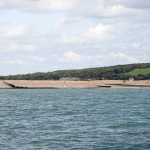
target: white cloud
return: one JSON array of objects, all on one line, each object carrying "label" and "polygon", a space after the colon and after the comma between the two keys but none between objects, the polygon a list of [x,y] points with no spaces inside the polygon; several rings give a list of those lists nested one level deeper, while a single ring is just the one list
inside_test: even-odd
[{"label": "white cloud", "polygon": [[4,37],[13,38],[17,38],[22,36],[26,33],[27,27],[24,25],[19,25],[15,27],[10,27],[5,30],[3,34]]},{"label": "white cloud", "polygon": [[13,0],[1,0],[0,4],[0,8],[1,7],[5,9],[13,9],[15,8],[20,10],[33,11],[43,12],[54,11],[60,11],[69,12],[69,14],[75,14],[81,16],[81,15],[91,17],[96,16],[94,17],[102,16],[109,17],[116,16],[120,15],[133,14],[136,12],[134,8],[145,8],[150,7],[150,3],[145,0],[144,1],[138,0],[98,0],[54,0]]},{"label": "white cloud", "polygon": [[35,62],[42,62],[46,59],[44,57],[38,56],[30,56],[29,59],[30,57],[30,61]]},{"label": "white cloud", "polygon": [[104,17],[105,15],[109,17],[118,16],[123,15],[136,14],[137,12],[137,10],[129,8],[124,7],[124,6],[119,5],[116,5],[106,8],[102,13]]},{"label": "white cloud", "polygon": [[8,51],[13,52],[33,52],[35,50],[35,46],[34,45],[26,44],[13,44],[9,46]]},{"label": "white cloud", "polygon": [[64,11],[69,9],[77,2],[73,0],[40,0],[38,1],[37,2],[37,8],[41,11]]},{"label": "white cloud", "polygon": [[53,25],[52,30],[53,33],[58,32],[60,32],[65,26],[66,28],[66,24],[67,25],[73,24],[81,20],[81,17],[74,17],[68,16],[70,17],[64,17],[62,18],[57,22]]},{"label": "white cloud", "polygon": [[2,63],[2,64],[9,65],[21,65],[26,63],[21,59],[6,59],[8,60],[4,60]]},{"label": "white cloud", "polygon": [[58,22],[53,25],[52,30],[53,33],[57,32],[65,25],[64,21],[65,23],[65,18],[61,18]]},{"label": "white cloud", "polygon": [[111,39],[114,39],[120,31],[121,30],[116,29],[113,25],[107,24],[102,24],[100,23],[95,26],[91,27],[85,32],[79,35],[75,36],[62,35],[60,39],[59,40],[63,43],[72,44],[70,43],[75,44],[89,44],[105,42]]},{"label": "white cloud", "polygon": [[[141,62],[149,61],[150,43],[149,39],[150,31],[150,11],[149,6],[150,2],[147,0],[0,0],[0,59],[4,64],[15,64],[13,67],[14,72],[19,72],[15,66],[25,63],[24,67],[20,66],[24,72],[29,72],[43,70],[48,71],[55,66],[59,69],[94,67],[104,66],[118,64]],[[9,74],[13,72],[6,66],[3,70]],[[65,51],[67,50],[73,50],[71,51]],[[39,64],[41,67],[38,68]]]},{"label": "white cloud", "polygon": [[3,5],[3,2],[1,0],[0,2],[0,7],[4,6]]},{"label": "white cloud", "polygon": [[116,52],[118,53],[111,53],[109,54],[110,58],[111,58],[118,61],[119,63],[121,61],[125,63],[135,63],[140,61],[135,57],[128,55],[125,54],[121,52]]},{"label": "white cloud", "polygon": [[137,8],[150,8],[150,1],[146,0],[103,0],[104,4],[109,5],[122,5],[126,7]]},{"label": "white cloud", "polygon": [[27,55],[25,56],[19,55],[15,56],[14,55],[14,59],[13,57],[4,58],[6,59],[2,61],[2,64],[9,65],[28,65],[40,63],[43,63],[46,58],[44,57],[39,56],[35,55]]},{"label": "white cloud", "polygon": [[85,38],[86,40],[103,41],[108,39],[109,37],[110,39],[110,35],[112,38],[112,36],[115,31],[115,29],[112,25],[108,24],[98,24],[97,26],[93,27],[92,26],[86,34],[85,33]]},{"label": "white cloud", "polygon": [[91,18],[96,17],[96,18],[111,17],[125,16],[132,15],[136,15],[139,11],[138,9],[124,6],[122,3],[114,3],[110,4],[109,1],[109,0],[79,0],[77,6],[74,6],[74,8],[72,12],[69,13],[79,16],[82,16]]},{"label": "white cloud", "polygon": [[1,8],[8,9],[14,9],[14,8],[22,10],[31,11],[45,12],[50,11],[64,11],[69,9],[73,6],[75,5],[76,1],[74,0],[18,0],[20,1],[16,0],[1,0],[0,5]]},{"label": "white cloud", "polygon": [[83,59],[84,58],[80,55],[72,51],[67,51],[69,52],[64,53],[64,61],[70,61],[68,62],[78,63],[82,61]]},{"label": "white cloud", "polygon": [[143,45],[142,43],[138,42],[134,42],[132,45],[133,48],[139,51],[149,51],[149,54],[147,55],[150,55],[150,45]]},{"label": "white cloud", "polygon": [[135,42],[132,44],[133,48],[139,48],[141,45],[141,43],[137,42]]},{"label": "white cloud", "polygon": [[[58,55],[57,60],[62,64],[60,65],[59,65],[58,69],[67,68],[65,67],[72,69],[79,68],[83,69],[82,68],[96,67],[105,66],[110,66],[114,65],[123,64],[135,63],[140,62],[137,57],[133,56],[129,55],[131,54],[126,54],[122,52],[118,52],[114,53],[115,52],[110,52],[110,53],[106,51],[107,52],[100,52],[96,54],[90,54],[92,55],[84,54],[86,55],[80,54],[78,54],[74,52],[70,51],[64,54],[65,57],[58,58],[60,57]],[[79,63],[80,65],[77,64]]]}]

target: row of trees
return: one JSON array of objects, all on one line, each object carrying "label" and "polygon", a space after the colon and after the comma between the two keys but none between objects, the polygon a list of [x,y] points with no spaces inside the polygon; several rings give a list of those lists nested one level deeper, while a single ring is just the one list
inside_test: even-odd
[{"label": "row of trees", "polygon": [[[69,77],[79,78],[80,80],[97,79],[103,78],[113,80],[118,80],[120,79],[125,80],[129,78],[131,76],[129,75],[125,75],[125,73],[132,71],[135,69],[146,68],[150,68],[150,63],[144,63],[140,64],[136,64],[120,65],[107,67],[91,68],[75,70],[61,70],[52,72],[44,73],[37,73],[22,75],[4,76],[0,76],[0,79],[3,80],[58,80],[62,78]],[[138,74],[140,75],[133,77],[136,79],[150,79],[150,74],[142,75],[144,74]]]}]

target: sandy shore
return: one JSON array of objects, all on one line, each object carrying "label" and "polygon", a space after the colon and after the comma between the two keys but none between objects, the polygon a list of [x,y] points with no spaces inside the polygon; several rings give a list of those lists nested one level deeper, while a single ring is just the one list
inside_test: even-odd
[{"label": "sandy shore", "polygon": [[3,82],[1,79],[0,84],[0,89],[13,88],[5,83],[4,82],[6,82],[10,84],[15,85],[16,87],[33,88],[92,88],[109,87],[128,87],[150,87],[150,80],[131,81],[126,81],[125,83],[121,80],[103,80],[85,81],[62,81],[46,80],[42,81],[44,80],[6,80]]}]

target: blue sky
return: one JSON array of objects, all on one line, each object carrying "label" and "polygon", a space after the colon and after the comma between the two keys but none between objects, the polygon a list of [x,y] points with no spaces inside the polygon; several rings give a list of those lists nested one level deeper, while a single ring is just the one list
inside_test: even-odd
[{"label": "blue sky", "polygon": [[139,63],[149,62],[150,58],[150,0],[18,0],[0,0],[0,66],[0,75],[19,74],[38,72],[45,72],[57,70],[107,66],[120,64]]}]

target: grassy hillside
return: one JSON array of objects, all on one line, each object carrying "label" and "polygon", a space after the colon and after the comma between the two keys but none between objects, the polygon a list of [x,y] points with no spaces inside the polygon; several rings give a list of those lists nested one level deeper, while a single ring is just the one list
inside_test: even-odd
[{"label": "grassy hillside", "polygon": [[136,69],[132,71],[125,73],[125,75],[138,76],[140,74],[147,75],[145,74],[150,74],[150,68],[144,68],[142,69]]},{"label": "grassy hillside", "polygon": [[129,78],[130,76],[134,76],[134,78],[138,80],[139,79],[150,79],[150,63],[137,63],[139,64],[134,64],[120,65],[104,67],[92,68],[81,69],[67,70],[60,70],[51,72],[43,73],[38,73],[18,75],[0,76],[0,79],[3,80],[59,80],[63,78],[74,78],[78,80],[97,80],[101,79],[118,80],[125,80]]}]

